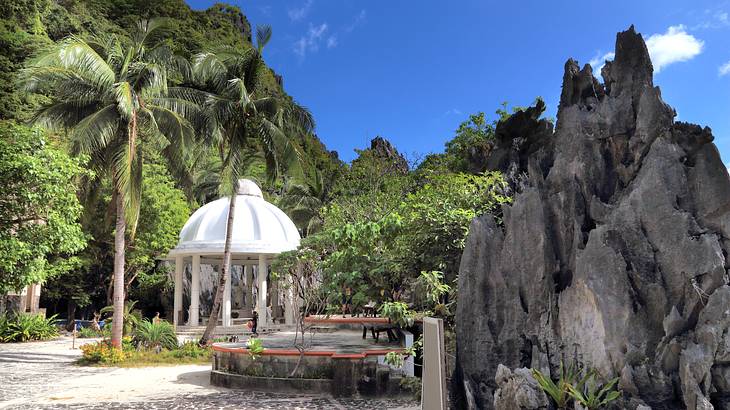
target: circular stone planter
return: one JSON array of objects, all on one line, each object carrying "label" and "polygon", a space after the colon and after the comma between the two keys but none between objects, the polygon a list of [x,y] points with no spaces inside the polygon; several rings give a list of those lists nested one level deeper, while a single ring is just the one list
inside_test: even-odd
[{"label": "circular stone planter", "polygon": [[[334,351],[305,351],[301,359],[299,350],[275,349],[266,349],[259,355],[254,358],[242,344],[220,343],[213,345],[213,366],[211,374],[211,384],[222,387],[281,392],[316,393],[331,394],[335,396],[392,396],[404,394],[400,386],[402,375],[401,370],[393,370],[387,365],[378,363],[388,352],[402,350],[368,350],[357,353],[338,353]],[[289,377],[298,364],[297,377]]]}]

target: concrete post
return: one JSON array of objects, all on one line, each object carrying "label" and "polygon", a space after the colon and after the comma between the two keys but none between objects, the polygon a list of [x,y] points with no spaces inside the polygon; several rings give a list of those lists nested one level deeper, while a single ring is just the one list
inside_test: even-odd
[{"label": "concrete post", "polygon": [[174,292],[173,324],[176,326],[181,322],[182,316],[181,318],[183,299],[183,280],[184,260],[182,255],[178,255],[175,257]]},{"label": "concrete post", "polygon": [[268,271],[266,255],[262,254],[259,257],[257,275],[258,289],[256,309],[258,316],[259,324],[266,326],[269,324],[267,320],[267,275]]},{"label": "concrete post", "polygon": [[424,317],[423,322],[424,331],[423,338],[424,345],[423,350],[424,366],[423,370],[421,408],[423,410],[447,410],[447,402],[446,377],[443,320],[429,317]]},{"label": "concrete post", "polygon": [[191,276],[191,299],[189,317],[189,326],[199,326],[199,311],[200,289],[200,255],[193,255],[192,259]]},{"label": "concrete post", "polygon": [[[231,270],[232,264],[226,272],[226,281],[224,289],[223,298],[223,313],[222,320],[223,326],[231,326]],[[222,268],[222,264],[218,266]]]}]

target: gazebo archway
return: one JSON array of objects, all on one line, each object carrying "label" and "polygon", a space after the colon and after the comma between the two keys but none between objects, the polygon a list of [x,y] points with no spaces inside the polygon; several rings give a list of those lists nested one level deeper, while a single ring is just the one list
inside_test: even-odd
[{"label": "gazebo archway", "polygon": [[[283,303],[283,318],[288,325],[294,322],[293,294],[287,290],[285,297],[280,298],[277,283],[268,284],[270,261],[279,253],[295,249],[299,246],[300,238],[297,228],[288,216],[276,206],[264,200],[261,190],[252,180],[243,179],[238,182],[231,248],[232,255],[231,266],[243,266],[243,280],[238,282],[244,284],[245,305],[242,311],[249,314],[254,307],[258,314],[260,326],[270,325],[268,307],[272,306],[272,316],[276,315]],[[193,213],[181,230],[179,244],[169,252],[167,260],[175,260],[173,318],[175,326],[182,325],[184,317],[183,294],[186,265],[190,265],[190,302],[187,325],[192,326],[200,325],[200,299],[201,265],[222,266],[229,204],[229,198],[225,197],[206,204]],[[232,326],[232,283],[230,275],[226,281],[221,312],[222,326]]]}]

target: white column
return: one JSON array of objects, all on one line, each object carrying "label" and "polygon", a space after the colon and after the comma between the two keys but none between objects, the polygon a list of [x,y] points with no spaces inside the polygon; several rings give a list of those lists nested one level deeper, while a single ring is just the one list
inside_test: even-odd
[{"label": "white column", "polygon": [[267,264],[266,255],[263,254],[259,255],[259,260],[257,274],[258,289],[256,309],[258,316],[259,324],[264,326],[268,325],[267,318],[267,275],[268,271]]},{"label": "white column", "polygon": [[[226,273],[226,279],[223,296],[223,307],[222,320],[223,326],[231,326],[231,273],[232,263]],[[222,268],[223,265],[218,265]]]},{"label": "white column", "polygon": [[176,327],[182,312],[183,296],[183,271],[184,269],[183,256],[177,255],[175,259],[174,293],[173,323]]},{"label": "white column", "polygon": [[192,260],[191,291],[191,299],[189,317],[189,325],[194,326],[199,326],[199,311],[200,289],[200,255],[193,255]]}]

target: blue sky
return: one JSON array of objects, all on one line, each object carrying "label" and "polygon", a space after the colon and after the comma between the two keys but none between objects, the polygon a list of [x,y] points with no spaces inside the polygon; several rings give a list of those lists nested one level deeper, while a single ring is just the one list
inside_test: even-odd
[{"label": "blue sky", "polygon": [[[392,141],[410,159],[440,151],[469,113],[484,111],[491,115],[501,102],[508,101],[512,105],[529,105],[538,95],[548,103],[548,115],[555,116],[565,61],[571,56],[583,64],[593,60],[600,67],[600,58],[613,51],[616,33],[634,24],[649,42],[655,69],[655,84],[661,87],[664,100],[676,109],[679,120],[711,127],[724,161],[730,164],[730,1],[622,1],[589,3],[533,1],[512,2],[472,1],[301,0],[272,2],[231,0],[245,12],[251,24],[271,24],[274,37],[265,52],[265,61],[284,77],[285,90],[314,113],[319,137],[344,160],[355,158],[354,148],[365,148],[373,136],[380,135]],[[211,0],[187,0],[194,9],[205,9],[215,2]]]}]

